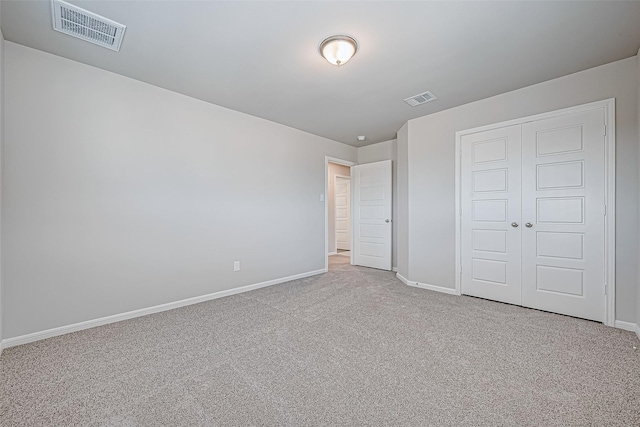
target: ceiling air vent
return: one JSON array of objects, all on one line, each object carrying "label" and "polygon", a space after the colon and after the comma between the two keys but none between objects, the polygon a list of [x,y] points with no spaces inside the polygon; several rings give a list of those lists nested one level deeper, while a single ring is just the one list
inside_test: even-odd
[{"label": "ceiling air vent", "polygon": [[53,25],[55,30],[119,52],[122,40],[126,27],[123,25],[83,9],[60,0],[51,0],[52,7]]},{"label": "ceiling air vent", "polygon": [[408,104],[413,107],[432,101],[437,99],[437,97],[432,94],[432,93],[428,91],[421,94],[420,94],[404,99],[404,101]]}]

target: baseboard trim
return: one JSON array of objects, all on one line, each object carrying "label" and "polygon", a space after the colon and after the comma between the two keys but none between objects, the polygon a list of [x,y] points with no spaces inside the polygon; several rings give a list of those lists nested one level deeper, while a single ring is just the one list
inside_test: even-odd
[{"label": "baseboard trim", "polygon": [[406,278],[400,274],[396,272],[396,277],[406,285],[423,289],[444,293],[446,294],[459,296],[460,294],[454,289],[433,285],[415,282],[416,281],[411,281]]},{"label": "baseboard trim", "polygon": [[403,276],[399,273],[396,273],[396,277],[403,283],[406,285],[409,285],[408,280]]},{"label": "baseboard trim", "polygon": [[136,310],[86,321],[11,338],[5,339],[0,342],[0,352],[4,349],[78,331],[121,321],[178,308],[211,300],[246,292],[298,279],[309,277],[327,272],[327,269],[322,269],[285,277],[208,294]]},{"label": "baseboard trim", "polygon": [[392,271],[397,273],[398,269],[397,267],[392,267]]},{"label": "baseboard trim", "polygon": [[616,320],[614,324],[614,327],[620,329],[628,331],[635,332],[639,339],[640,339],[640,325],[630,322]]},{"label": "baseboard trim", "polygon": [[614,324],[614,327],[619,329],[623,329],[623,330],[635,332],[635,330],[637,326],[635,323],[623,321],[616,320]]},{"label": "baseboard trim", "polygon": [[329,252],[328,255],[329,256],[337,255],[339,253],[336,251],[332,252]]}]

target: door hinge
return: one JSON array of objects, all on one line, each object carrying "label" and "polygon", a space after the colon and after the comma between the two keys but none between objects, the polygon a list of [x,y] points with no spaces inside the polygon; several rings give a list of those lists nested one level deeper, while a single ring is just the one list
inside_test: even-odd
[{"label": "door hinge", "polygon": [[605,217],[607,214],[607,206],[606,203],[603,207],[603,213]]},{"label": "door hinge", "polygon": [[608,285],[604,284],[604,295],[607,295],[608,287]]},{"label": "door hinge", "polygon": [[603,126],[603,131],[602,135],[605,136],[606,136],[607,132],[607,126],[605,126],[607,125]]}]

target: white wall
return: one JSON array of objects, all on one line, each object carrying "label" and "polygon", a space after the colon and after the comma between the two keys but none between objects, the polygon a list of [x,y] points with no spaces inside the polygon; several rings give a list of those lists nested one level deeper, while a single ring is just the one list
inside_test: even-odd
[{"label": "white wall", "polygon": [[[325,264],[324,227],[324,204],[318,200],[325,187],[325,155],[356,161],[355,148],[268,121],[249,116],[95,68],[8,42],[5,46],[5,158],[2,230],[4,270],[5,334],[7,338],[282,277],[323,269]],[[241,260],[241,272],[232,272],[233,260]]]},{"label": "white wall", "polygon": [[357,153],[358,164],[362,164],[388,160],[392,160],[392,190],[393,194],[392,203],[392,266],[397,268],[397,242],[398,224],[397,215],[398,199],[397,194],[398,190],[397,163],[397,140],[391,140],[358,148]]},{"label": "white wall", "polygon": [[[408,242],[399,242],[399,247],[406,243],[408,249],[406,270],[399,269],[400,273],[412,281],[450,288],[455,286],[455,249],[454,170],[455,132],[471,128],[609,98],[616,97],[617,183],[617,259],[616,270],[617,274],[616,319],[631,322],[636,318],[636,299],[638,251],[638,92],[637,57],[619,61],[416,119],[408,121],[408,143],[406,148],[399,142],[399,155],[407,156],[404,160],[399,158],[399,166],[406,162],[407,171],[400,170],[398,175],[408,174]],[[399,268],[404,263],[399,259]]]},{"label": "white wall", "polygon": [[335,223],[335,178],[336,175],[350,176],[350,167],[333,163],[328,163],[328,192],[327,196],[328,212],[328,253],[335,253],[337,249],[336,248]]}]

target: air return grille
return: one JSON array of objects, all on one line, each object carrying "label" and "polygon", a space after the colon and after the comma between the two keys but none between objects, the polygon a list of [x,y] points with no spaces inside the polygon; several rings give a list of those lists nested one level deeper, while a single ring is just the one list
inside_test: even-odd
[{"label": "air return grille", "polygon": [[126,28],[125,26],[60,0],[51,0],[52,7],[53,25],[55,30],[119,52],[123,36]]},{"label": "air return grille", "polygon": [[438,99],[430,92],[428,91],[421,94],[420,94],[404,99],[405,102],[411,106],[413,107]]}]

